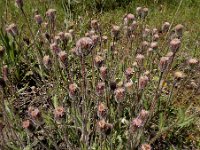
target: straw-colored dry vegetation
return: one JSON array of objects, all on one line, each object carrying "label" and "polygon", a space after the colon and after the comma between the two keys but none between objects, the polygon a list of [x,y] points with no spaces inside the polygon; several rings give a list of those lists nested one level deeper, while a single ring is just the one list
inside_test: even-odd
[{"label": "straw-colored dry vegetation", "polygon": [[62,0],[58,1],[48,0],[1,0],[0,5],[0,15],[1,19],[0,34],[0,149],[5,150],[37,150],[42,149],[59,150],[63,149],[72,150],[87,149],[96,150],[130,150],[149,150],[186,149],[196,150],[200,148],[200,58],[200,30],[199,26],[200,4],[199,0],[179,0],[150,1],[145,0],[133,2],[126,0],[90,0],[76,1]]}]

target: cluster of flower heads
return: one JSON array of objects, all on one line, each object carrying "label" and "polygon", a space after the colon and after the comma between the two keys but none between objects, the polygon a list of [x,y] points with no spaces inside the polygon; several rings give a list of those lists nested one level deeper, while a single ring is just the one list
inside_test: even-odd
[{"label": "cluster of flower heads", "polygon": [[[181,39],[183,35],[183,25],[179,24],[175,26],[171,33],[170,29],[172,25],[168,22],[164,22],[159,31],[157,28],[149,29],[148,26],[143,29],[141,33],[142,41],[136,52],[135,61],[132,66],[125,69],[124,74],[125,80],[121,83],[116,83],[116,81],[109,81],[109,88],[114,96],[115,101],[120,105],[124,102],[127,94],[132,94],[134,91],[134,84],[137,84],[138,91],[143,91],[146,87],[150,79],[150,71],[142,69],[147,57],[151,57],[152,53],[159,49],[158,42],[161,36],[165,35],[170,32],[170,36],[168,42],[170,51],[164,56],[159,59],[158,68],[162,74],[163,73],[170,69],[170,65],[171,65],[177,52],[181,46]],[[57,57],[64,66],[64,68],[67,68],[69,52],[65,51],[66,45],[70,42],[75,42],[75,46],[69,51],[74,55],[83,59],[85,59],[99,44],[100,49],[102,49],[102,45],[106,45],[109,40],[108,36],[102,34],[102,30],[100,24],[97,20],[92,20],[90,25],[92,29],[85,34],[85,37],[82,37],[75,41],[75,33],[73,29],[71,29],[66,32],[62,31],[56,34],[55,33],[56,9],[49,9],[46,14],[48,21],[44,22],[42,16],[37,12],[34,18],[37,24],[40,26],[44,25],[46,28],[50,28],[50,33],[46,32],[42,35],[49,43],[49,47],[51,50],[53,55]],[[135,33],[138,30],[139,26],[138,20],[146,18],[149,12],[148,8],[138,7],[136,10],[136,16],[130,13],[125,15],[123,18],[123,25],[119,26],[117,25],[113,25],[111,31],[111,39],[110,47],[111,52],[116,52],[116,45],[121,36],[122,29],[126,38],[130,41],[137,37]],[[95,54],[93,61],[94,65],[98,71],[100,79],[96,86],[96,95],[102,99],[105,94],[108,79],[110,77],[108,67],[106,64],[104,55],[100,52]],[[97,125],[98,130],[106,135],[109,135],[114,125],[108,123],[108,107],[105,103],[100,101],[97,105],[97,114],[98,118]],[[134,134],[136,131],[144,126],[148,118],[150,112],[142,108],[137,117],[132,119],[130,123],[130,132]],[[34,130],[34,123],[41,120],[41,114],[38,108],[29,107],[28,112],[29,119],[24,121],[22,125],[24,129]],[[80,87],[74,82],[69,82],[68,90],[70,99],[74,100],[78,99],[80,92]],[[59,120],[64,117],[66,113],[64,107],[59,106],[55,108],[53,113],[55,120]],[[13,37],[16,37],[19,33],[16,24],[10,24],[5,31]],[[43,57],[43,64],[46,69],[50,69],[53,64],[50,54]],[[174,73],[175,78],[179,80],[185,77],[185,73],[178,71]],[[194,58],[188,59],[188,64],[192,66],[198,64],[198,60]],[[137,74],[138,69],[145,72],[139,74],[138,79],[136,82],[131,79]],[[150,150],[151,146],[147,144],[142,144],[141,149],[144,150]],[[8,69],[5,65],[2,72],[6,81]],[[23,8],[23,0],[16,0],[16,3],[19,8]],[[4,54],[5,49],[0,46],[0,56]]]}]

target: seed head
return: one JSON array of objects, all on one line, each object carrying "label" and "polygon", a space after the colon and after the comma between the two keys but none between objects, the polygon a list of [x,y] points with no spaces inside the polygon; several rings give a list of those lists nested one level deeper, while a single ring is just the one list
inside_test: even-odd
[{"label": "seed head", "polygon": [[195,58],[190,58],[188,61],[189,66],[190,65],[194,65],[198,64],[198,60]]},{"label": "seed head", "polygon": [[161,57],[160,61],[159,66],[160,71],[163,72],[167,69],[169,62],[169,57]]},{"label": "seed head", "polygon": [[117,103],[119,103],[123,101],[125,97],[125,89],[122,87],[120,87],[116,89],[114,93],[115,95],[115,99]]},{"label": "seed head", "polygon": [[76,53],[78,56],[87,55],[90,53],[94,45],[94,43],[92,39],[88,37],[82,37],[84,38],[80,38],[76,43]]},{"label": "seed head", "polygon": [[179,48],[180,48],[181,44],[181,43],[180,39],[174,38],[176,39],[171,40],[170,43],[170,48],[173,53],[176,53]]},{"label": "seed head", "polygon": [[141,76],[139,79],[139,90],[143,90],[146,86],[148,82],[149,78],[146,76]]},{"label": "seed head", "polygon": [[14,24],[9,25],[6,29],[7,33],[11,34],[14,38],[17,34],[18,36],[18,30],[16,24],[12,23]]},{"label": "seed head", "polygon": [[179,79],[183,79],[186,75],[182,72],[181,71],[177,71],[174,73],[174,77],[179,80]]}]

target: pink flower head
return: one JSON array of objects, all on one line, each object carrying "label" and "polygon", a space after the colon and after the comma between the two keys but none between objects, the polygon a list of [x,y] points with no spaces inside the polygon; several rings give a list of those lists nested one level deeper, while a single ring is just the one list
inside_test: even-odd
[{"label": "pink flower head", "polygon": [[91,38],[87,37],[83,37],[79,39],[76,43],[76,54],[79,56],[86,55],[90,53],[93,48],[94,44],[93,40]]}]

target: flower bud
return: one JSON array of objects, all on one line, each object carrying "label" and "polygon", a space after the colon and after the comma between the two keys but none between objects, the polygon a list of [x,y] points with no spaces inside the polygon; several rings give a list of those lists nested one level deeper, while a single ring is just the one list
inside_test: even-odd
[{"label": "flower bud", "polygon": [[100,68],[102,65],[104,61],[103,57],[102,57],[98,55],[96,57],[95,55],[94,61],[95,67]]},{"label": "flower bud", "polygon": [[99,29],[99,24],[97,20],[92,20],[91,23],[91,28],[96,31],[100,30]]},{"label": "flower bud", "polygon": [[44,66],[48,69],[50,69],[51,65],[51,61],[49,55],[47,55],[43,57],[43,62]]},{"label": "flower bud", "polygon": [[54,9],[49,9],[46,13],[46,15],[50,21],[53,21],[51,22],[55,21],[56,15],[56,10]]},{"label": "flower bud", "polygon": [[175,31],[178,36],[178,37],[182,37],[183,31],[184,26],[181,24],[179,24],[175,26]]},{"label": "flower bud", "polygon": [[142,17],[142,7],[137,7],[136,10],[136,15],[140,17]]},{"label": "flower bud", "polygon": [[97,35],[92,35],[91,38],[92,39],[95,46],[96,46],[99,41],[99,36]]},{"label": "flower bud", "polygon": [[176,39],[171,40],[170,43],[170,48],[173,53],[176,53],[179,48],[180,48],[181,44],[181,43],[180,39],[174,38]]},{"label": "flower bud", "polygon": [[130,67],[125,70],[125,75],[127,80],[131,79],[134,73],[134,72],[133,68],[130,68]]},{"label": "flower bud", "polygon": [[65,114],[65,109],[61,106],[59,106],[55,108],[54,112],[54,116],[56,120],[59,119],[63,118]]},{"label": "flower bud", "polygon": [[152,149],[150,145],[148,144],[142,144],[141,149],[142,150],[151,150]]},{"label": "flower bud", "polygon": [[147,118],[149,114],[149,112],[143,109],[142,109],[139,114],[138,118],[142,120],[144,122]]},{"label": "flower bud", "polygon": [[108,75],[107,67],[105,66],[101,66],[100,69],[100,76],[102,80],[106,80]]},{"label": "flower bud", "polygon": [[58,47],[57,42],[56,44],[55,42],[50,45],[51,50],[55,53],[53,54],[58,54],[61,50],[59,46]]},{"label": "flower bud", "polygon": [[72,40],[72,36],[71,33],[67,33],[69,32],[65,33],[64,32],[64,36],[67,42],[71,40]]},{"label": "flower bud", "polygon": [[136,57],[136,61],[139,66],[142,66],[145,58],[144,55],[140,54],[137,54]]},{"label": "flower bud", "polygon": [[23,0],[15,0],[17,7],[19,7],[21,9],[23,6]]},{"label": "flower bud", "polygon": [[115,95],[115,99],[117,103],[119,103],[123,101],[125,97],[125,89],[121,87],[120,87],[116,89],[114,93]]},{"label": "flower bud", "polygon": [[146,8],[146,7],[142,9],[142,12],[141,16],[144,20],[147,16],[149,11],[148,8]]},{"label": "flower bud", "polygon": [[170,27],[170,23],[168,22],[164,22],[164,24],[162,26],[162,32],[165,33],[169,31]]},{"label": "flower bud", "polygon": [[169,58],[167,57],[161,57],[160,61],[159,66],[160,71],[163,72],[167,69],[169,62]]},{"label": "flower bud", "polygon": [[143,124],[142,120],[138,118],[135,118],[131,121],[130,126],[130,132],[133,133],[139,128],[143,125]]},{"label": "flower bud", "polygon": [[153,41],[158,41],[159,37],[159,34],[154,34],[152,38]]},{"label": "flower bud", "polygon": [[119,36],[120,31],[120,27],[116,25],[113,25],[112,28],[111,32],[113,37],[116,38],[120,37]]},{"label": "flower bud", "polygon": [[150,47],[154,50],[158,49],[158,43],[156,42],[151,42]]},{"label": "flower bud", "polygon": [[146,76],[141,76],[139,79],[139,90],[143,90],[146,86],[148,82],[149,78]]},{"label": "flower bud", "polygon": [[41,114],[38,108],[29,107],[28,112],[30,116],[34,119],[41,119]]},{"label": "flower bud", "polygon": [[96,92],[98,96],[103,96],[105,92],[105,83],[103,82],[99,82],[96,87]]},{"label": "flower bud", "polygon": [[97,116],[101,119],[106,118],[107,114],[107,108],[103,103],[99,103],[97,109]]},{"label": "flower bud", "polygon": [[35,17],[34,17],[37,24],[40,25],[41,25],[43,20],[42,19],[41,15],[35,15]]},{"label": "flower bud", "polygon": [[152,31],[152,35],[158,34],[158,29],[157,28],[153,28]]},{"label": "flower bud", "polygon": [[110,134],[113,127],[110,123],[106,123],[104,119],[101,119],[101,120],[97,122],[97,124],[98,130],[102,133],[106,135],[109,135]]},{"label": "flower bud", "polygon": [[151,34],[150,35],[151,31],[149,28],[145,28],[142,34],[143,38],[146,38],[150,36]]},{"label": "flower bud", "polygon": [[145,41],[144,40],[141,44],[141,49],[142,51],[146,51],[147,50],[149,46],[149,42]]},{"label": "flower bud", "polygon": [[63,42],[66,38],[65,35],[65,33],[64,32],[59,32],[58,35]]},{"label": "flower bud", "polygon": [[102,41],[105,45],[107,43],[108,39],[108,37],[104,35],[103,37],[102,35]]},{"label": "flower bud", "polygon": [[69,85],[69,96],[72,100],[76,100],[75,99],[78,95],[77,96],[78,92],[78,87],[76,83],[73,83]]},{"label": "flower bud", "polygon": [[33,124],[30,120],[25,120],[22,122],[22,126],[23,128],[29,130],[27,131],[33,132],[35,128]]},{"label": "flower bud", "polygon": [[172,52],[168,52],[166,55],[167,58],[168,56],[169,60],[169,62],[168,60],[169,64],[172,62],[174,55],[174,53]]},{"label": "flower bud", "polygon": [[133,85],[133,81],[131,80],[130,80],[124,84],[124,86],[128,94],[132,94],[133,92],[133,87],[134,89]]},{"label": "flower bud", "polygon": [[67,53],[64,51],[60,51],[58,54],[59,57],[62,63],[65,64],[67,61]]}]

